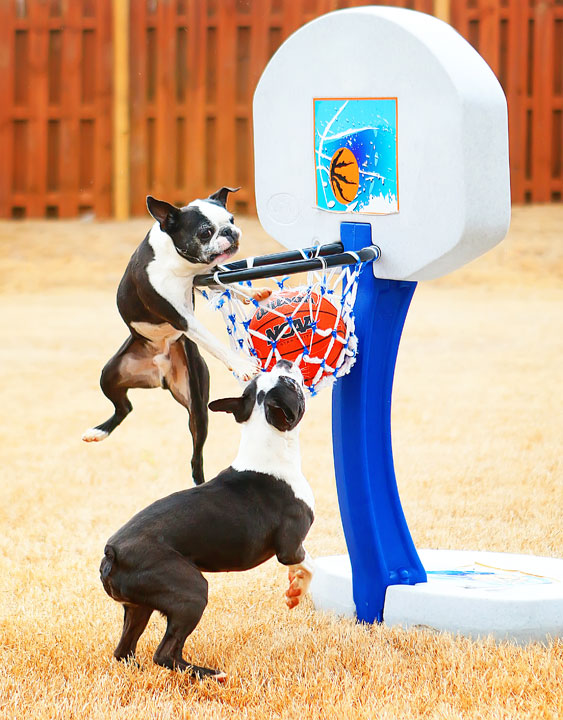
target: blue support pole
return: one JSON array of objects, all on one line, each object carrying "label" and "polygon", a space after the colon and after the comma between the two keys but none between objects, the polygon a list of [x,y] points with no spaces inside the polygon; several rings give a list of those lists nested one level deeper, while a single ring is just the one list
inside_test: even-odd
[{"label": "blue support pole", "polygon": [[[391,395],[396,358],[403,326],[416,283],[404,281],[383,280],[373,277],[372,266],[368,263],[360,274],[355,307],[355,322],[358,339],[358,355],[351,373],[336,382],[333,393],[333,443],[337,489],[342,521],[352,567],[354,599],[358,620],[366,622],[382,621],[386,588],[392,584],[413,584],[426,581],[426,573],[418,556],[404,516],[396,484],[391,443]],[[371,244],[371,225],[364,223],[341,223],[341,238],[345,250],[357,250]]]}]

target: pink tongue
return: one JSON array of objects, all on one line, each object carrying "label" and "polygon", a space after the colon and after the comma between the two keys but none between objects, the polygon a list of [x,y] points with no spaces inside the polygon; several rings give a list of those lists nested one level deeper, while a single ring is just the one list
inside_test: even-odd
[{"label": "pink tongue", "polygon": [[229,253],[223,253],[216,258],[214,262],[217,264],[220,264],[225,260],[229,258]]},{"label": "pink tongue", "polygon": [[221,238],[219,244],[218,250],[225,252],[229,250],[231,246],[231,244],[229,240],[225,238]]}]

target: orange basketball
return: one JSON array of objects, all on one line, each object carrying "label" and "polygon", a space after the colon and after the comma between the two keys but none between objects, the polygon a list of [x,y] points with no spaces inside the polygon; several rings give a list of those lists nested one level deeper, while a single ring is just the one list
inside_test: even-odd
[{"label": "orange basketball", "polygon": [[357,194],[359,185],[359,169],[357,161],[353,153],[349,148],[341,147],[334,154],[331,160],[329,172],[331,187],[335,197],[339,203],[346,205],[352,202],[355,198]]},{"label": "orange basketball", "polygon": [[273,343],[283,358],[294,362],[303,352],[305,356],[299,364],[306,384],[310,383],[318,372],[319,364],[304,361],[306,356],[323,359],[330,368],[336,364],[344,345],[332,336],[332,332],[324,336],[314,330],[332,330],[343,340],[346,336],[346,327],[344,321],[338,315],[338,309],[326,298],[313,293],[308,298],[296,290],[285,290],[271,296],[268,301],[259,307],[250,322],[249,329],[264,335],[267,339],[250,334],[250,340],[264,369],[269,370],[275,365],[278,359],[274,352],[268,363]]}]

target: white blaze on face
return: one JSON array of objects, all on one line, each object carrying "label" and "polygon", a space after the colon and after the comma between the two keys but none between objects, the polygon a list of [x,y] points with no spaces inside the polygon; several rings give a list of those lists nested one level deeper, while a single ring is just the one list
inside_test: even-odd
[{"label": "white blaze on face", "polygon": [[195,207],[204,215],[208,218],[215,228],[215,232],[208,246],[210,254],[221,253],[229,250],[231,246],[231,239],[218,234],[223,227],[231,227],[234,236],[238,241],[242,234],[240,229],[231,222],[232,214],[227,209],[216,203],[198,199],[190,203],[187,207]]},{"label": "white blaze on face", "polygon": [[[284,432],[278,430],[266,421],[263,401],[260,405],[256,402],[250,417],[241,427],[241,440],[237,456],[231,466],[238,471],[253,471],[271,475],[287,483],[293,491],[296,498],[303,500],[314,513],[314,495],[301,469],[301,459],[299,441],[299,425],[292,430]],[[256,380],[256,389],[257,397],[260,392],[266,393],[276,385],[280,377],[289,377],[303,389],[303,378],[298,366],[294,365],[290,368],[276,366],[269,372],[260,374]]]},{"label": "white blaze on face", "polygon": [[281,367],[278,363],[268,372],[260,374],[257,379],[257,392],[263,391],[266,392],[275,386],[280,377],[287,377],[295,381],[303,391],[304,385],[303,376],[297,364],[291,362],[291,367],[285,366],[285,361]]},{"label": "white blaze on face", "polygon": [[199,199],[189,203],[188,207],[195,207],[211,221],[215,225],[218,227],[230,224],[230,219],[233,215],[225,208],[217,203]]}]

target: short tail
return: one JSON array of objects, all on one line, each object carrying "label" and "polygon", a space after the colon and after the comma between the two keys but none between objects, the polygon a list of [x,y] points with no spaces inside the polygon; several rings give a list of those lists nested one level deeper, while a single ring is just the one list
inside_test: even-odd
[{"label": "short tail", "polygon": [[100,569],[100,575],[102,582],[111,574],[116,556],[114,548],[110,545],[106,545],[104,552],[104,556],[101,562]]}]

